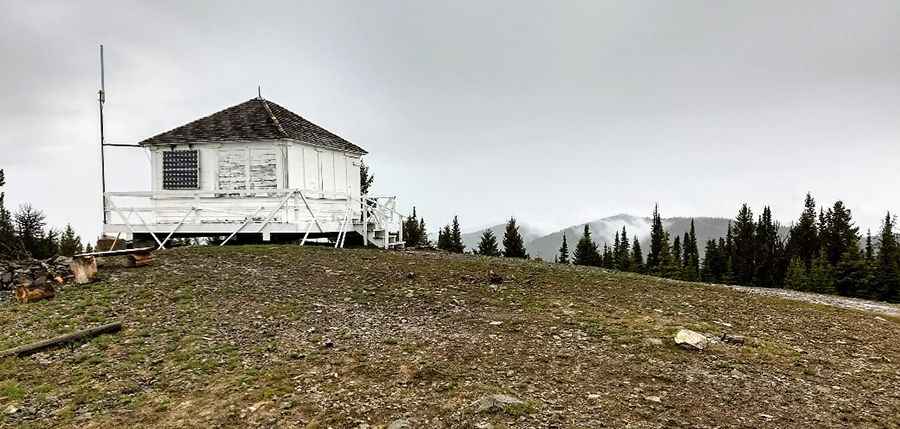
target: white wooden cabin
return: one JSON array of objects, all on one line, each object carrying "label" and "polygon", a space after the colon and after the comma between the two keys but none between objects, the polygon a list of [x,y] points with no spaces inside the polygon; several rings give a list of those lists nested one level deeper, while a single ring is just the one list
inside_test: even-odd
[{"label": "white wooden cabin", "polygon": [[382,247],[402,245],[402,216],[395,211],[395,197],[372,197],[360,194],[360,163],[365,150],[270,101],[258,97],[150,138],[138,143],[150,152],[152,179],[149,192],[106,192],[105,197],[106,222],[103,233],[141,240],[154,240],[161,247],[169,237],[203,237],[218,236],[240,241],[305,241],[311,238],[325,238],[342,247],[348,234]]}]

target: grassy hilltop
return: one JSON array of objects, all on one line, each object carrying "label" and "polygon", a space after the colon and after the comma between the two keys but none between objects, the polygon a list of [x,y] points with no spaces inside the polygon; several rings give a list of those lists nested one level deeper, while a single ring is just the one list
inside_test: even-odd
[{"label": "grassy hilltop", "polygon": [[[900,426],[900,320],[893,317],[750,294],[721,287],[536,262],[424,253],[281,246],[239,246],[219,248],[187,248],[160,252],[154,266],[136,269],[102,267],[100,282],[84,286],[68,285],[53,300],[21,305],[6,298],[0,305],[0,349],[116,320],[125,323],[122,332],[27,357],[0,359],[0,426],[11,427],[344,427],[383,427],[404,418],[410,427],[819,427]],[[745,345],[716,343],[702,352],[684,350],[673,344],[672,335],[681,327],[716,336],[725,333],[746,336]],[[479,412],[475,401],[499,392],[524,401],[500,410]],[[491,270],[504,278],[498,286],[488,283]]]}]

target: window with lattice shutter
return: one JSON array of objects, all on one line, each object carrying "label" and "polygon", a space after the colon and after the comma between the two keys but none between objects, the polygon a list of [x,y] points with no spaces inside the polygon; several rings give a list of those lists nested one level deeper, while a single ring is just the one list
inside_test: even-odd
[{"label": "window with lattice shutter", "polygon": [[168,190],[176,190],[199,189],[198,158],[198,152],[195,150],[178,150],[176,151],[167,151],[163,152],[163,189]]}]

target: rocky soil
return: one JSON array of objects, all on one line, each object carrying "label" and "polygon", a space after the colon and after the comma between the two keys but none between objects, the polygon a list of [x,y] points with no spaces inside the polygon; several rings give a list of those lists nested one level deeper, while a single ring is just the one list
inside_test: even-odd
[{"label": "rocky soil", "polygon": [[[715,286],[685,283],[591,268],[553,266],[545,263],[418,252],[393,252],[282,246],[238,246],[221,248],[183,248],[159,253],[155,265],[143,268],[101,267],[100,283],[62,286],[53,300],[20,305],[7,296],[0,304],[0,350],[119,319],[126,325],[121,332],[26,357],[0,359],[0,426],[11,427],[394,427],[550,428],[558,427],[898,427],[900,419],[900,319],[892,315],[802,302]],[[683,328],[703,335],[681,335],[703,347],[676,346],[674,336]]]}]

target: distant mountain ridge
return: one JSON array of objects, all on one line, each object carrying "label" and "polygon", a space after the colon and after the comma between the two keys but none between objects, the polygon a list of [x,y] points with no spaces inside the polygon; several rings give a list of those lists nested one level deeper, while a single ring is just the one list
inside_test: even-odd
[{"label": "distant mountain ridge", "polygon": [[[593,240],[602,248],[603,244],[613,245],[615,234],[625,227],[630,243],[637,234],[645,255],[649,250],[650,218],[624,214],[618,214],[613,216],[603,218],[588,222]],[[543,236],[525,224],[520,225],[520,231],[526,243],[526,247],[530,256],[541,258],[546,261],[553,261],[561,244],[563,234],[565,234],[571,252],[582,235],[585,223],[570,226]],[[673,241],[675,236],[682,236],[690,230],[690,223],[693,218],[700,255],[704,253],[707,240],[724,237],[731,219],[716,217],[673,217],[663,219],[663,225]],[[498,243],[502,242],[505,224],[500,224],[462,235],[467,252],[476,249],[481,236],[484,230],[491,229],[497,237]]]}]

